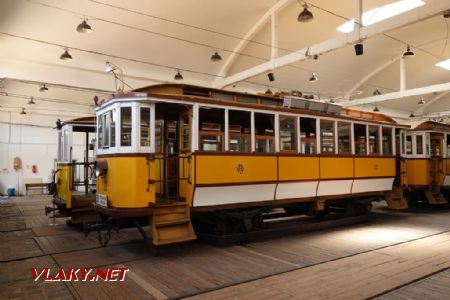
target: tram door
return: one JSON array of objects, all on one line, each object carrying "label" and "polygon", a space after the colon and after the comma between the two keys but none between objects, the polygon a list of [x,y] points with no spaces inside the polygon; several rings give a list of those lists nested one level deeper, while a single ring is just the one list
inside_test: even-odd
[{"label": "tram door", "polygon": [[441,185],[442,183],[443,167],[443,135],[439,133],[431,133],[430,154],[431,154],[430,163],[431,183],[436,186],[437,185]]},{"label": "tram door", "polygon": [[156,157],[159,162],[161,184],[160,184],[158,200],[180,200],[180,178],[182,171],[180,168],[180,158],[186,149],[185,140],[190,141],[190,130],[189,123],[190,111],[188,107],[174,104],[162,103],[156,105],[156,124],[155,128],[156,140]]}]

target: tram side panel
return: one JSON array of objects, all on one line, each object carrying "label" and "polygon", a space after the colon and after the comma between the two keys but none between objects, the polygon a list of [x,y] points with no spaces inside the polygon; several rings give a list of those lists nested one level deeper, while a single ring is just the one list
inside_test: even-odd
[{"label": "tram side panel", "polygon": [[65,203],[66,208],[71,208],[71,191],[72,173],[73,171],[72,166],[58,163],[57,168],[58,173],[56,175],[56,196],[60,201]]}]

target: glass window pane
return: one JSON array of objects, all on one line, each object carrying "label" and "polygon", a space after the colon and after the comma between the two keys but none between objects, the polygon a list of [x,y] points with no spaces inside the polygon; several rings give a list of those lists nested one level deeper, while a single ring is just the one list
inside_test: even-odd
[{"label": "glass window pane", "polygon": [[116,109],[114,109],[110,111],[110,145],[111,147],[115,147],[115,142],[116,136],[115,131],[116,133]]},{"label": "glass window pane", "polygon": [[294,117],[288,117],[280,116],[280,151],[287,151],[296,152],[297,150],[296,144],[297,138],[296,131],[297,133],[297,125],[296,118]]},{"label": "glass window pane", "polygon": [[251,134],[250,129],[251,117],[251,113],[246,111],[241,111],[229,110],[228,114],[229,123],[228,127],[229,137],[229,152],[251,152]]},{"label": "glass window pane", "polygon": [[330,154],[334,154],[334,122],[332,121],[321,120],[320,122],[321,142],[321,153]]},{"label": "glass window pane", "polygon": [[367,150],[366,148],[367,146],[366,141],[367,143],[366,132],[366,125],[358,124],[354,124],[354,135],[355,151],[355,155],[367,155]]},{"label": "glass window pane", "polygon": [[408,155],[412,155],[412,137],[411,135],[407,135],[406,138],[405,147],[407,156]]},{"label": "glass window pane", "polygon": [[392,144],[392,129],[390,128],[384,128],[383,126],[382,131],[382,143],[383,155],[391,155],[393,154],[392,149],[393,149]]},{"label": "glass window pane", "polygon": [[199,113],[200,133],[199,131],[200,147],[201,151],[224,151],[224,117],[225,113],[224,109],[210,108],[204,108],[200,108]]},{"label": "glass window pane", "polygon": [[103,133],[104,129],[103,128],[102,115],[99,115],[98,118],[97,122],[98,126],[97,131],[97,148],[100,149],[102,148],[103,144]]},{"label": "glass window pane", "polygon": [[423,136],[421,135],[417,135],[416,138],[416,154],[420,155],[423,154]]},{"label": "glass window pane", "polygon": [[316,152],[316,140],[317,136],[316,129],[316,119],[312,118],[307,118],[301,117],[300,120],[300,129],[301,149],[301,153],[306,154],[315,154]]},{"label": "glass window pane", "polygon": [[156,120],[155,125],[155,153],[162,153],[164,152],[162,146],[163,146],[163,142],[164,124],[164,120],[158,119],[160,120]]},{"label": "glass window pane", "polygon": [[131,146],[132,142],[131,143],[132,133],[132,114],[131,107],[121,107],[121,146]]},{"label": "glass window pane", "polygon": [[369,126],[369,146],[370,154],[379,154],[379,128],[375,126]]},{"label": "glass window pane", "polygon": [[110,134],[109,130],[110,126],[110,117],[109,112],[102,114],[102,119],[104,131],[103,138],[103,143],[102,148],[109,148],[109,140]]},{"label": "glass window pane", "polygon": [[271,153],[275,152],[274,145],[274,115],[270,114],[255,113],[255,151],[261,153]]},{"label": "glass window pane", "polygon": [[141,138],[140,144],[141,146],[148,147],[150,146],[150,108],[146,107],[141,107],[140,110],[140,140]]},{"label": "glass window pane", "polygon": [[181,151],[184,152],[190,152],[190,145],[191,141],[190,130],[190,115],[187,113],[182,117],[180,127],[181,125]]},{"label": "glass window pane", "polygon": [[351,124],[350,123],[346,123],[338,122],[338,150],[339,154],[349,154],[351,153],[350,142],[350,128]]}]

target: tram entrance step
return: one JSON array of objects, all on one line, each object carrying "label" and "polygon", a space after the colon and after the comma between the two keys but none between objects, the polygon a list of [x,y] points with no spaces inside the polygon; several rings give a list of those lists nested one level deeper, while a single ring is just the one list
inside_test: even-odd
[{"label": "tram entrance step", "polygon": [[406,209],[408,208],[408,204],[406,200],[403,195],[403,191],[401,187],[395,187],[393,190],[385,193],[385,201],[387,202],[389,210],[390,209],[397,210]]},{"label": "tram entrance step", "polygon": [[446,204],[447,202],[447,201],[443,195],[439,192],[425,191],[424,193],[427,200],[429,204]]},{"label": "tram entrance step", "polygon": [[172,202],[174,203],[156,204],[153,209],[153,213],[151,222],[152,240],[153,245],[157,246],[188,241],[195,240],[196,236],[190,219],[190,210],[188,204],[184,202]]}]

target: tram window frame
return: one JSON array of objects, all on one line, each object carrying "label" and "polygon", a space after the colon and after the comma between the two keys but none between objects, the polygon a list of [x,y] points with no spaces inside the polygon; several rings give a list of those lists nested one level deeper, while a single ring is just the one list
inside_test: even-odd
[{"label": "tram window frame", "polygon": [[[151,142],[151,131],[150,133],[151,125],[151,107],[145,106],[140,106],[139,109],[139,147],[142,148],[150,148]],[[148,118],[148,120],[144,120],[145,121],[147,121],[146,126],[147,127],[143,127],[143,121],[143,116]],[[145,131],[145,129],[147,134],[144,141],[143,139],[143,130]]]},{"label": "tram window frame", "polygon": [[[343,155],[350,155],[352,150],[351,149],[351,123],[347,122],[342,122],[338,121],[337,124],[337,129],[338,149],[338,154]],[[342,148],[346,149],[345,148],[340,146],[346,144],[340,141],[344,140],[345,142],[345,135],[341,135],[341,131],[342,132],[339,128],[343,126],[348,126],[348,133],[347,137],[348,141],[346,142],[348,151],[344,151]]]},{"label": "tram window frame", "polygon": [[317,119],[309,117],[300,117],[300,153],[308,155],[317,155]]},{"label": "tram window frame", "polygon": [[[297,130],[298,126],[297,123],[299,118],[295,116],[279,115],[279,137],[280,153],[297,153],[298,145],[297,147],[298,134]],[[290,124],[291,128],[285,126],[284,122],[293,120],[293,124]],[[288,143],[289,145],[289,149],[284,149],[284,146]],[[289,136],[285,133],[289,133]],[[283,142],[283,138],[285,139]]]},{"label": "tram window frame", "polygon": [[[424,147],[425,139],[424,134],[416,134],[415,137],[415,154],[418,155],[424,155]],[[420,139],[420,144],[419,142]]]},{"label": "tram window frame", "polygon": [[[209,152],[223,152],[225,143],[225,108],[207,107],[199,107],[199,130],[198,134],[200,151]],[[212,114],[219,114],[218,116],[211,117]]]},{"label": "tram window frame", "polygon": [[[367,142],[368,139],[367,134],[367,124],[355,123],[353,125],[353,140],[355,152],[355,156],[366,156],[368,155]],[[365,138],[363,139],[365,140],[361,140],[361,137]],[[364,133],[363,135],[360,133]]]},{"label": "tram window frame", "polygon": [[414,155],[413,153],[414,149],[413,144],[413,135],[411,134],[406,134],[405,136],[404,145],[405,155]]},{"label": "tram window frame", "polygon": [[246,153],[250,153],[252,150],[251,143],[252,139],[251,134],[251,112],[242,110],[233,110],[229,109],[228,112],[228,152]]},{"label": "tram window frame", "polygon": [[[375,125],[369,125],[368,128],[368,133],[369,151],[369,155],[374,156],[380,155],[380,127]],[[374,137],[374,141],[372,141],[372,137]]]},{"label": "tram window frame", "polygon": [[[131,106],[120,106],[120,147],[125,148],[131,148],[133,145],[133,107]],[[129,110],[129,118],[130,116],[129,123],[129,127],[125,129],[127,129],[127,133],[125,133],[124,132],[124,110]],[[129,138],[125,139],[124,138],[124,133]],[[124,143],[124,141],[129,141],[129,143]],[[129,133],[128,131],[129,128]]]},{"label": "tram window frame", "polygon": [[[321,154],[335,154],[336,145],[335,144],[335,123],[337,123],[333,120],[321,119],[320,122],[320,142]],[[327,125],[327,129],[330,129],[329,125],[331,125],[331,131],[324,132],[325,125]],[[324,136],[324,133],[331,133],[331,136]],[[330,145],[330,140],[331,142],[331,148]],[[323,147],[328,147],[326,148]]]},{"label": "tram window frame", "polygon": [[[382,151],[383,155],[390,156],[392,156],[394,152],[393,151],[393,139],[392,128],[388,127],[382,127],[381,132],[381,137]],[[385,142],[385,137],[387,137],[387,139]],[[385,147],[386,144],[389,147]]]},{"label": "tram window frame", "polygon": [[[256,113],[255,111],[254,115],[255,149],[255,153],[275,153],[275,114],[265,113]],[[260,151],[262,149],[265,151]]]}]

